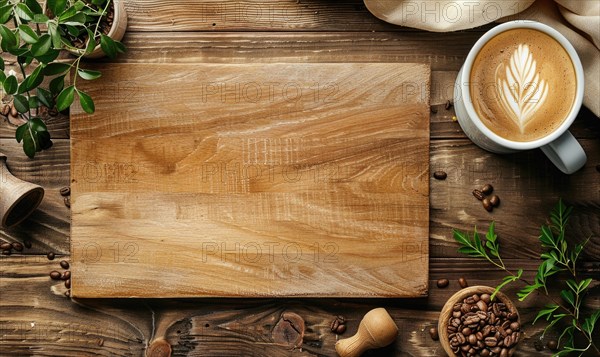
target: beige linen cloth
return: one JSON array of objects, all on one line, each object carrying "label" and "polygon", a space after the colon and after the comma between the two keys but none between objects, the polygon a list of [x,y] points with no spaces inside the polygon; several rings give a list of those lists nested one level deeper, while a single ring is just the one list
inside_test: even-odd
[{"label": "beige linen cloth", "polygon": [[513,20],[533,20],[547,24],[562,33],[573,45],[581,59],[585,74],[585,84],[584,103],[595,115],[600,117],[600,0],[494,0],[433,1],[429,0],[364,0],[366,6],[375,16],[390,23],[437,32],[455,31],[479,26],[496,21],[502,22]]}]

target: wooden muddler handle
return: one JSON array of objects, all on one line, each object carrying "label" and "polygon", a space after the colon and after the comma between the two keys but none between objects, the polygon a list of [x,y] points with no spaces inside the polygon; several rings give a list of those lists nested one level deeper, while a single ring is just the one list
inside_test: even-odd
[{"label": "wooden muddler handle", "polygon": [[335,346],[336,351],[340,357],[357,357],[369,349],[385,347],[390,344],[396,339],[398,332],[397,326],[387,311],[383,308],[377,308],[368,312],[363,318],[359,325],[357,333],[352,337],[338,341]]}]

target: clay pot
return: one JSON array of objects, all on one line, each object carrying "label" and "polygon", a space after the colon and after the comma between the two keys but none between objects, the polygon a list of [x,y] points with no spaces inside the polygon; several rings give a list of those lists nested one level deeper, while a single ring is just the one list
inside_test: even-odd
[{"label": "clay pot", "polygon": [[[126,31],[127,23],[127,14],[124,5],[125,0],[113,0],[114,10],[114,15],[112,27],[107,35],[116,41],[120,41],[123,37]],[[91,59],[104,57],[105,55],[101,48],[99,43],[92,52],[84,57]],[[84,51],[84,49],[79,50],[67,50],[75,55],[79,55],[79,51]]]},{"label": "clay pot", "polygon": [[[487,286],[473,286],[462,289],[450,297],[442,309],[439,319],[438,326],[439,339],[442,346],[447,355],[451,357],[458,357],[453,351],[448,338],[447,326],[452,317],[453,307],[456,303],[460,302],[462,303],[464,299],[475,294],[482,294],[486,293],[492,295],[495,290],[495,288]],[[509,311],[516,313],[518,317],[517,321],[521,325],[520,316],[513,302],[506,295],[501,292],[498,292],[495,297],[495,301],[499,301],[504,303]],[[518,344],[518,342],[511,348],[514,350]]]},{"label": "clay pot", "polygon": [[42,200],[44,195],[44,189],[38,185],[18,179],[9,172],[6,165],[6,156],[0,152],[0,210],[1,226],[4,228],[11,228],[23,221],[38,207]]}]

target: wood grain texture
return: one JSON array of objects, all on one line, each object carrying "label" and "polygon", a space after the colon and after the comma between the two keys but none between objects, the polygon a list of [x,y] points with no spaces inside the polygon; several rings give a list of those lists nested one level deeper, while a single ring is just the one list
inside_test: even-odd
[{"label": "wood grain texture", "polygon": [[[452,269],[448,269],[448,259],[431,259],[429,284],[430,292],[428,299],[376,299],[365,302],[358,299],[207,299],[162,300],[142,299],[84,299],[73,301],[62,296],[65,290],[61,283],[50,280],[48,273],[52,270],[61,270],[57,261],[51,262],[40,256],[0,256],[0,348],[3,356],[37,355],[42,356],[143,356],[145,348],[155,340],[164,338],[172,347],[174,356],[225,356],[236,355],[252,356],[335,356],[334,347],[337,337],[328,330],[332,319],[339,314],[346,317],[348,329],[342,337],[347,337],[355,332],[363,315],[373,307],[382,306],[390,312],[400,330],[396,342],[390,347],[371,352],[369,356],[445,356],[438,342],[431,340],[427,330],[437,324],[439,312],[447,299],[459,289],[457,279],[465,275],[471,285],[495,285],[501,280],[503,273],[474,259],[452,259]],[[516,356],[551,356],[547,348],[540,352],[535,350],[534,343],[540,339],[544,323],[531,324],[539,305],[546,302],[533,298],[517,304],[525,331],[524,339],[519,345]],[[306,325],[301,349],[293,349],[281,336],[276,326],[281,325],[285,313],[299,314]],[[536,262],[529,259],[522,260],[508,259],[506,265],[524,268],[524,278],[531,279],[535,273]],[[594,281],[590,295],[585,302],[584,311],[600,308],[600,286]],[[435,288],[435,281],[440,278],[449,278],[450,286],[445,289]],[[595,268],[588,264],[582,267],[583,276],[590,276]],[[517,285],[506,288],[506,293],[513,298],[518,289]],[[542,341],[542,346],[550,339],[558,337],[552,330]],[[284,327],[291,340],[296,333],[293,328]]]},{"label": "wood grain texture", "polygon": [[368,31],[398,28],[377,19],[369,13],[361,0],[337,1],[333,7],[331,1],[305,0],[299,1],[293,0],[279,1],[257,0],[236,1],[228,0],[224,1],[208,0],[197,1],[191,0],[184,1],[132,0],[125,3],[129,16],[128,31],[217,31],[221,30],[232,31],[322,31],[329,30]]},{"label": "wood grain texture", "polygon": [[[73,294],[78,297],[261,296],[420,296],[426,294],[428,221],[429,67],[421,64],[373,64],[139,65],[125,64],[104,70],[104,77],[86,90],[97,98],[97,112],[90,116],[74,108],[72,127],[72,218]],[[135,259],[121,259],[108,253],[112,249],[138,252]],[[118,85],[121,77],[132,87],[118,96],[108,87]],[[102,254],[90,260],[88,249],[92,243]],[[326,285],[316,283],[324,278]]]}]

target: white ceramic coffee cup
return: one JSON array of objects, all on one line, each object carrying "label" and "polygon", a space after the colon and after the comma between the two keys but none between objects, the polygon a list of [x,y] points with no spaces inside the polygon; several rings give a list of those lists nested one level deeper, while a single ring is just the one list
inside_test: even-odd
[{"label": "white ceramic coffee cup", "polygon": [[[538,148],[542,150],[551,161],[564,173],[571,174],[582,168],[587,159],[585,152],[579,143],[568,130],[575,119],[581,108],[584,91],[584,75],[581,62],[574,48],[562,34],[548,26],[537,22],[520,20],[509,22],[499,25],[490,30],[481,37],[470,51],[465,62],[458,75],[454,90],[454,101],[456,116],[461,127],[467,136],[476,144],[486,150],[496,153],[510,153]],[[545,33],[557,40],[568,53],[575,68],[577,86],[575,101],[567,117],[557,129],[548,135],[536,140],[524,142],[511,141],[496,134],[485,125],[478,116],[474,108],[470,93],[470,74],[473,63],[478,53],[487,42],[499,33],[509,30],[520,28],[534,29]]]}]

